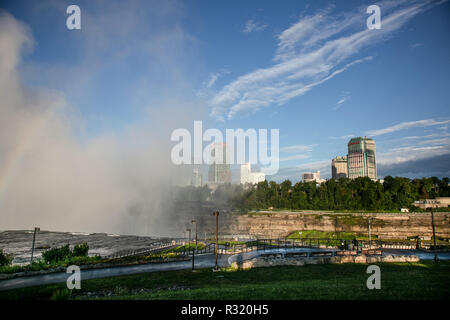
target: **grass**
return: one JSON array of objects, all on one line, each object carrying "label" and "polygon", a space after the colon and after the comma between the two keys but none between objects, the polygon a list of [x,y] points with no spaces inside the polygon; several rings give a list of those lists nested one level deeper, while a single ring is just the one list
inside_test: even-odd
[{"label": "grass", "polygon": [[[196,248],[195,242],[191,242],[189,243],[184,245],[178,246],[174,248],[163,251],[163,253],[180,253],[189,252]],[[204,243],[198,242],[197,243],[197,250],[203,250],[206,246]]]},{"label": "grass", "polygon": [[[99,292],[103,290],[111,290],[115,295],[104,299],[228,299],[236,300],[245,299],[448,299],[450,295],[450,261],[443,261],[436,264],[432,262],[379,264],[381,271],[381,290],[368,290],[365,283],[369,276],[366,272],[367,264],[335,264],[275,267],[236,271],[231,269],[224,269],[215,273],[208,269],[201,269],[194,273],[189,270],[159,272],[82,281],[80,290],[73,290],[72,299],[84,299],[88,292]],[[65,283],[59,284],[26,288],[0,292],[0,299],[55,299],[65,287]],[[130,294],[136,289],[147,289],[146,293]],[[178,289],[167,290],[171,287],[189,289],[185,290]]]},{"label": "grass", "polygon": [[51,263],[47,263],[42,259],[38,259],[34,260],[32,265],[14,265],[4,266],[0,267],[0,273],[7,274],[20,272],[31,271],[37,271],[57,268],[58,267],[66,267],[70,265],[81,265],[94,264],[102,262],[102,259],[98,256],[92,256],[90,257],[86,256],[80,257],[74,256],[76,257],[66,257],[64,260]]},{"label": "grass", "polygon": [[[302,231],[296,231],[291,233],[287,238],[290,239],[319,239],[317,238],[324,239],[341,239],[352,240],[359,237],[355,234],[350,232],[328,232],[313,230],[304,230]],[[301,232],[301,235],[298,233]]]}]

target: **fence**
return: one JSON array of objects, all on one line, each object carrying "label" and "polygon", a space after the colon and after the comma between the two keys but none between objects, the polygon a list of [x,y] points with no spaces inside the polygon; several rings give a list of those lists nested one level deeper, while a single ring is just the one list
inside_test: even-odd
[{"label": "fence", "polygon": [[[378,239],[370,241],[368,240],[358,240],[319,238],[303,239],[259,239],[237,244],[233,243],[221,242],[218,249],[218,254],[228,254],[241,253],[255,251],[263,251],[273,249],[314,248],[320,248],[325,249],[330,248],[334,248],[342,250],[373,249],[381,249],[385,248],[394,249],[433,249],[433,243],[430,241],[424,241],[419,239],[409,240],[382,240]],[[155,243],[153,247],[149,248],[127,250],[118,252],[106,257],[112,259],[135,256],[141,256],[168,250],[185,244],[186,240],[182,239]],[[212,241],[205,244],[200,242],[194,254],[215,254],[215,242]],[[194,247],[191,241],[189,246],[179,248],[175,252],[185,255],[192,255]],[[450,249],[450,244],[441,244],[439,245]]]},{"label": "fence", "polygon": [[175,247],[180,244],[180,241],[176,240],[172,240],[174,241],[160,242],[159,242],[152,244],[152,247],[148,248],[133,249],[125,250],[120,251],[105,257],[107,259],[115,259],[127,257],[138,256],[142,256],[160,252],[166,250],[171,249]]},{"label": "fence", "polygon": [[[327,238],[309,238],[307,239],[260,239],[251,241],[241,244],[225,244],[221,250],[221,253],[237,253],[248,252],[258,250],[263,250],[286,248],[286,249],[299,248],[334,248],[344,250],[351,249],[349,250],[365,249],[369,248],[376,249],[390,248],[391,249],[433,249],[433,243],[430,241],[424,241],[419,239],[409,240],[382,240],[378,239],[370,241],[366,240],[331,239]],[[450,249],[450,243],[441,243],[439,246]]]}]

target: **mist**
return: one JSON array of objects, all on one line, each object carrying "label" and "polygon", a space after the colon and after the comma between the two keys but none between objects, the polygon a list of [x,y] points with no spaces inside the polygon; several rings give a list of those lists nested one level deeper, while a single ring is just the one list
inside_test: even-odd
[{"label": "mist", "polygon": [[[161,236],[181,233],[184,222],[173,221],[171,208],[168,204],[171,198],[172,187],[182,180],[181,168],[173,166],[170,159],[170,134],[174,128],[187,127],[204,114],[202,107],[195,98],[182,94],[190,89],[185,73],[172,51],[175,46],[184,47],[190,40],[176,28],[170,28],[152,36],[166,41],[154,41],[148,59],[164,58],[163,67],[168,70],[171,85],[141,108],[141,118],[118,130],[100,130],[97,134],[86,135],[83,131],[86,121],[78,105],[68,98],[63,83],[60,87],[26,86],[23,76],[29,76],[32,81],[40,77],[47,83],[58,83],[63,75],[76,79],[72,92],[81,92],[89,77],[89,70],[95,67],[99,60],[96,53],[108,50],[107,38],[101,40],[101,49],[93,39],[99,34],[91,34],[83,51],[87,58],[80,64],[70,69],[45,71],[42,66],[22,65],[24,57],[32,53],[35,46],[32,30],[25,24],[6,12],[0,10],[0,230],[31,229],[38,225],[42,230],[99,232]],[[127,41],[127,35],[134,32],[139,16],[128,17],[129,10],[120,23],[126,26],[127,17],[133,23],[121,37],[109,41]],[[141,89],[145,94],[134,96],[134,102],[146,100],[145,80]],[[109,23],[100,19],[96,27]],[[111,19],[123,14],[118,9]]]}]

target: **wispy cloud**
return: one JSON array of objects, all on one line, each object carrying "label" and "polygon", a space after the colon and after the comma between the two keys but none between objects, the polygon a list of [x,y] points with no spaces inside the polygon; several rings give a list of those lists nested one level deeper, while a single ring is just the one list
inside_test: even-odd
[{"label": "wispy cloud", "polygon": [[314,146],[317,146],[314,144],[312,145],[295,145],[283,147],[280,150],[281,153],[286,153],[291,155],[284,157],[280,158],[279,161],[282,162],[296,160],[306,159],[311,157],[311,150],[312,152]]},{"label": "wispy cloud", "polygon": [[236,79],[217,92],[210,102],[212,108],[211,115],[220,120],[231,119],[240,112],[254,112],[265,107],[281,105],[296,97],[301,96],[313,88],[331,79],[354,65],[371,60],[372,57],[355,58],[356,54],[363,49],[385,40],[397,30],[415,16],[438,3],[431,1],[386,1],[378,3],[383,9],[383,27],[379,30],[370,30],[365,28],[365,7],[352,12],[331,16],[332,9],[321,10],[314,15],[301,18],[298,22],[282,32],[278,37],[278,45],[273,59],[275,64],[269,67],[255,70]]},{"label": "wispy cloud", "polygon": [[424,119],[426,120],[411,121],[407,122],[403,122],[399,124],[385,128],[377,130],[373,130],[367,131],[367,135],[372,137],[381,135],[398,131],[408,129],[415,127],[426,127],[433,126],[450,123],[450,120],[445,120],[439,121],[431,119]]},{"label": "wispy cloud", "polygon": [[450,153],[450,147],[447,143],[447,145],[427,146],[423,147],[413,146],[408,146],[396,148],[391,149],[387,152],[377,154],[377,163],[384,165],[391,164],[396,164],[404,162],[423,159],[436,156],[444,155]]},{"label": "wispy cloud", "polygon": [[210,74],[210,76],[208,80],[206,81],[205,85],[207,88],[211,88],[219,77],[221,75],[218,73],[212,73],[214,74]]},{"label": "wispy cloud", "polygon": [[350,139],[356,136],[353,134],[349,134],[351,135],[346,135],[334,137],[330,137],[328,138],[338,140],[343,139]]},{"label": "wispy cloud", "polygon": [[416,43],[412,44],[409,46],[413,49],[417,48],[418,47],[423,46],[423,43]]},{"label": "wispy cloud", "polygon": [[294,146],[289,146],[281,148],[280,151],[283,152],[289,153],[296,152],[310,152],[315,145],[292,145]]},{"label": "wispy cloud", "polygon": [[297,155],[293,155],[285,157],[280,158],[279,161],[282,162],[296,160],[300,160],[305,159],[310,157],[310,155],[306,154],[295,154]]},{"label": "wispy cloud", "polygon": [[266,24],[261,24],[257,22],[256,22],[252,19],[251,19],[247,21],[244,27],[243,32],[247,34],[250,33],[259,31],[263,31],[267,26]]},{"label": "wispy cloud", "polygon": [[347,101],[350,100],[350,97],[348,93],[346,93],[342,94],[342,97],[338,100],[336,104],[333,108],[333,110],[338,110],[342,105],[343,104]]},{"label": "wispy cloud", "polygon": [[337,105],[339,105],[345,102],[345,101],[349,98],[345,97],[341,99],[337,102]]}]

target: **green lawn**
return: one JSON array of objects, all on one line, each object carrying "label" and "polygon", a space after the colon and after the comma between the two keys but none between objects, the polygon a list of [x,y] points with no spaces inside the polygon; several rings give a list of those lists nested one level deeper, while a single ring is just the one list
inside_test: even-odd
[{"label": "green lawn", "polygon": [[[381,290],[370,290],[366,288],[366,281],[369,276],[366,272],[367,264],[346,264],[308,265],[300,267],[290,266],[281,267],[259,268],[243,271],[233,271],[227,268],[215,273],[208,269],[198,270],[194,273],[188,270],[152,273],[82,281],[81,290],[73,292],[73,299],[85,299],[88,292],[101,292],[105,290],[113,292],[113,296],[104,299],[448,299],[450,295],[450,262],[446,261],[436,264],[430,262],[386,264],[378,264],[381,269]],[[50,299],[57,291],[65,288],[65,284],[55,284],[0,292],[0,299]],[[147,292],[136,294],[131,293],[144,288]]]},{"label": "green lawn", "polygon": [[[300,231],[295,231],[290,234],[287,238],[290,239],[319,239],[317,238],[324,239],[341,239],[352,240],[356,238],[360,239],[359,238],[359,236],[353,233],[349,232],[329,232],[313,230],[298,230]],[[301,235],[298,233],[301,232]]]}]

